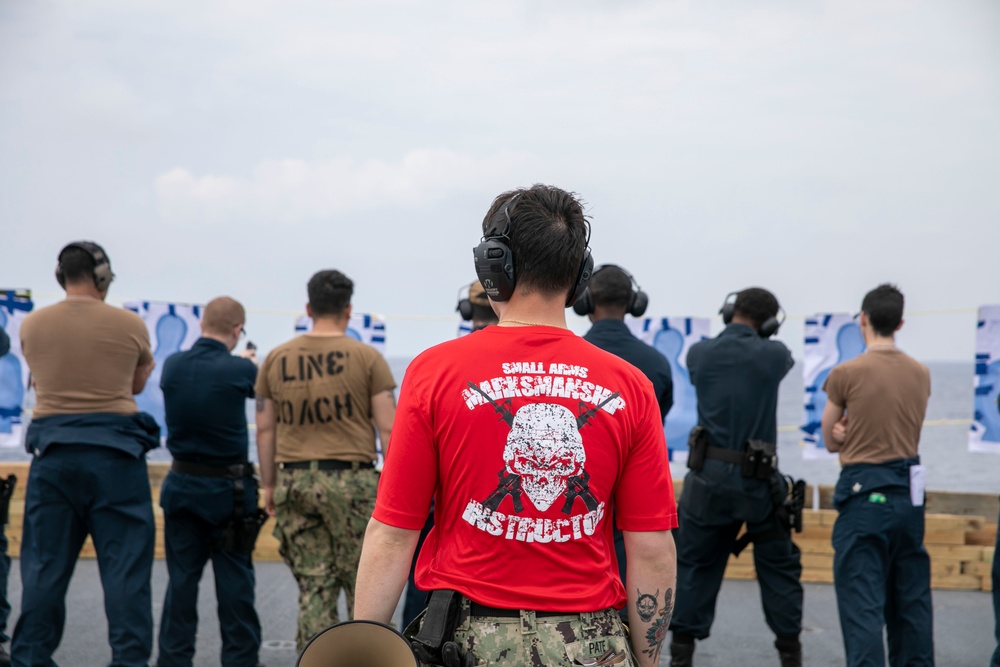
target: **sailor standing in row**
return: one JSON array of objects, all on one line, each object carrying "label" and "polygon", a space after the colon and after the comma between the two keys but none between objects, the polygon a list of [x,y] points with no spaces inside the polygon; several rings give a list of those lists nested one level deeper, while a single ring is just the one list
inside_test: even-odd
[{"label": "sailor standing in row", "polygon": [[260,623],[254,606],[255,578],[251,554],[259,525],[257,521],[258,484],[248,457],[247,399],[253,397],[257,369],[253,361],[230,354],[244,334],[245,312],[241,304],[230,297],[218,297],[207,304],[201,318],[202,335],[189,350],[174,354],[165,361],[161,378],[168,435],[167,445],[173,458],[171,470],[162,483],[160,501],[164,514],[164,537],[166,561],[169,576],[160,624],[158,667],[190,667],[195,651],[199,581],[208,560],[213,565],[221,641],[221,664],[225,667],[256,667],[261,639]]}]

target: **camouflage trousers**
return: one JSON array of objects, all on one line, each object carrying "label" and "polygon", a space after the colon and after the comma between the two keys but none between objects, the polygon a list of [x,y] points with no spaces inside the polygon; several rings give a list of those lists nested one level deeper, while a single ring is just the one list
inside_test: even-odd
[{"label": "camouflage trousers", "polygon": [[520,617],[471,617],[468,613],[468,600],[463,603],[461,619],[453,638],[465,652],[473,652],[476,666],[533,667],[578,667],[583,663],[576,659],[590,657],[597,659],[609,654],[620,654],[623,659],[614,662],[615,667],[631,667],[636,664],[632,656],[627,633],[616,610],[610,609],[593,612],[538,617],[534,611],[520,611]]},{"label": "camouflage trousers", "polygon": [[338,622],[337,601],[341,590],[345,591],[349,616],[353,615],[355,581],[364,533],[374,508],[379,475],[372,469],[324,471],[315,469],[279,469],[274,496],[276,511],[276,526],[273,534],[278,540],[280,553],[297,581],[299,589],[299,612],[296,640],[298,652],[302,650],[312,636]]}]

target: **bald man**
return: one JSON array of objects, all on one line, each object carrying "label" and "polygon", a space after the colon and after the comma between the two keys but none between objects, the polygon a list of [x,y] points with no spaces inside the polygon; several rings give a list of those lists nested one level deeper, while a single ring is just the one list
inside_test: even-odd
[{"label": "bald man", "polygon": [[248,459],[247,399],[253,398],[257,369],[253,361],[230,354],[244,334],[245,312],[240,302],[228,297],[218,297],[205,307],[201,323],[203,336],[189,350],[175,354],[165,361],[161,379],[168,433],[167,444],[174,461],[162,485],[160,504],[164,512],[165,554],[169,577],[160,623],[158,667],[191,667],[195,650],[198,586],[205,564],[211,559],[215,576],[221,639],[221,664],[225,667],[256,667],[262,633],[254,604],[255,580],[251,555],[258,528],[258,483]]}]

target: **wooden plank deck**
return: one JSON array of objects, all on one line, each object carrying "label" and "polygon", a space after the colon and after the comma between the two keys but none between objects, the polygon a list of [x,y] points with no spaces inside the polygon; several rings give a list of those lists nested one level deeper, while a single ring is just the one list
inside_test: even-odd
[{"label": "wooden plank deck", "polygon": [[[932,558],[932,588],[964,590],[992,590],[991,567],[997,528],[997,497],[990,494],[966,494],[928,491],[927,499],[928,513],[926,519],[925,544]],[[802,551],[803,582],[818,583],[833,583],[833,551],[831,536],[837,513],[829,505],[832,494],[832,487],[820,487],[821,509],[804,511],[803,532],[792,537]],[[25,488],[29,463],[0,463],[0,477],[15,473],[19,479],[12,502],[7,532],[10,556],[18,557],[20,550]],[[155,558],[163,558],[162,513],[158,504],[160,485],[170,466],[165,463],[150,463],[149,472],[157,530]],[[254,559],[260,561],[281,561],[277,541],[272,535],[274,522],[272,518],[263,527],[254,552]],[[755,579],[751,545],[738,558],[730,557],[725,576],[732,579]],[[93,546],[89,538],[81,551],[81,558],[94,558]],[[682,485],[681,480],[675,480],[678,498]],[[813,497],[810,488],[806,498]]]}]

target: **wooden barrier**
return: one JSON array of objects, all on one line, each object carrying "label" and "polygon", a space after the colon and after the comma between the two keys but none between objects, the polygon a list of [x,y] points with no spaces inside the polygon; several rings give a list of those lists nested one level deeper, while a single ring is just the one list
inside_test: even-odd
[{"label": "wooden barrier", "polygon": [[[927,497],[928,512],[925,525],[925,545],[931,557],[932,587],[937,589],[992,590],[991,572],[997,528],[997,497],[989,494],[968,494],[929,491]],[[792,536],[802,552],[803,583],[833,583],[833,550],[831,536],[837,513],[830,506],[832,487],[820,487],[820,509],[805,510],[803,517],[803,531]],[[27,481],[28,463],[0,463],[0,475],[17,474],[19,481],[12,499],[7,535],[9,542],[9,553],[13,558],[19,556],[24,504],[24,489]],[[169,463],[150,463],[149,470],[157,532],[155,553],[157,558],[163,558],[162,512],[158,503],[160,484],[169,469]],[[272,536],[274,522],[271,518],[263,527],[254,552],[254,559],[261,561],[280,561],[277,540]],[[732,579],[752,579],[756,578],[751,545],[738,557],[730,557],[725,576]],[[93,546],[89,537],[80,553],[82,558],[94,558]],[[679,498],[683,482],[675,479],[675,490]],[[813,497],[809,488],[806,500]]]}]

